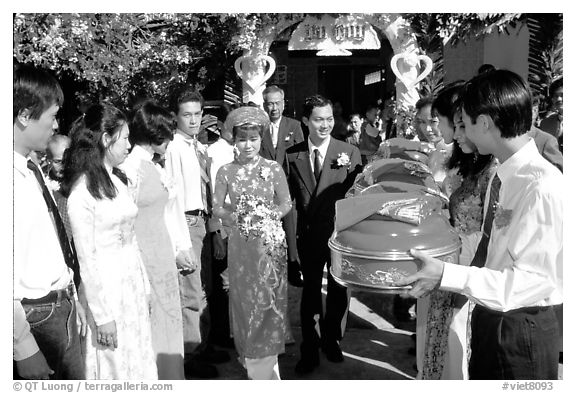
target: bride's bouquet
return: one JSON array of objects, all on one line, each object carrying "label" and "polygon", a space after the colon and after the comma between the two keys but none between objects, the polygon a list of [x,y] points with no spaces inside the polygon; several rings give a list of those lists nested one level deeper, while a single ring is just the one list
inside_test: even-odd
[{"label": "bride's bouquet", "polygon": [[286,250],[285,234],[280,219],[279,214],[273,203],[267,201],[263,198],[253,194],[243,193],[239,198],[236,209],[237,221],[237,227],[241,235],[247,240],[258,240],[265,250],[258,261],[258,279],[267,288],[268,300],[261,302],[261,307],[274,310],[283,319],[283,314],[277,307],[275,289],[281,285],[285,285],[285,280],[281,280],[286,275],[286,264],[285,260]]},{"label": "bride's bouquet", "polygon": [[237,221],[237,227],[241,235],[248,239],[251,238],[261,238],[268,252],[273,252],[275,248],[284,246],[285,240],[285,235],[278,213],[273,203],[267,201],[263,198],[254,194],[242,193],[239,198],[236,209]]}]

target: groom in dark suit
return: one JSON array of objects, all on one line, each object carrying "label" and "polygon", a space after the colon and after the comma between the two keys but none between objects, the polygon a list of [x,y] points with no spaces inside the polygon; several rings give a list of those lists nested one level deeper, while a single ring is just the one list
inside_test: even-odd
[{"label": "groom in dark suit", "polygon": [[[297,215],[296,223],[292,222],[287,233],[289,259],[299,258],[302,267],[304,282],[301,303],[301,325],[302,331],[301,358],[296,366],[296,373],[303,375],[311,372],[319,365],[319,349],[321,348],[330,362],[342,362],[343,358],[339,343],[343,334],[344,320],[348,307],[348,295],[346,289],[335,282],[328,269],[328,282],[325,313],[322,306],[322,282],[324,265],[331,266],[330,253],[327,243],[334,229],[335,203],[338,199],[343,199],[347,190],[351,187],[356,176],[361,170],[361,157],[357,147],[332,138],[330,134],[334,126],[333,110],[331,101],[321,96],[317,95],[306,99],[303,112],[303,122],[309,129],[308,139],[287,149],[285,167],[287,172],[290,189]],[[315,328],[319,322],[320,336]]]},{"label": "groom in dark suit", "polygon": [[[287,148],[304,141],[302,129],[299,121],[283,116],[284,106],[285,102],[284,97],[284,91],[276,85],[272,85],[265,88],[263,92],[263,106],[270,119],[270,123],[269,132],[264,132],[260,150],[260,155],[265,158],[270,160],[274,160],[282,167],[284,160]],[[295,260],[289,260],[288,265],[288,280],[291,285],[299,287],[303,285],[299,263]],[[287,223],[295,219],[292,217],[283,219],[284,230],[287,231]],[[293,210],[287,215],[291,216],[295,214]]]}]

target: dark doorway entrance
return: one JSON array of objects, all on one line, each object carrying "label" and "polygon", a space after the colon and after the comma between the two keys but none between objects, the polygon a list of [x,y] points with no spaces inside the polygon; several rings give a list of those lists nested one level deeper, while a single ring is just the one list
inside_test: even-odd
[{"label": "dark doorway entrance", "polygon": [[[339,101],[343,109],[343,115],[345,118],[351,114],[357,112],[363,115],[366,109],[369,104],[375,104],[380,99],[384,100],[390,93],[386,92],[385,72],[382,72],[382,67],[375,65],[318,65],[318,83],[319,93],[327,97],[335,103]],[[382,80],[371,84],[365,84],[366,76],[372,74],[381,72]]]}]

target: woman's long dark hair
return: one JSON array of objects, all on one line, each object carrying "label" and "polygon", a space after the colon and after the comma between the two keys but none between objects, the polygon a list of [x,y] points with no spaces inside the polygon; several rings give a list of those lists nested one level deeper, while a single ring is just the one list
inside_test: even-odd
[{"label": "woman's long dark hair", "polygon": [[452,154],[447,163],[447,168],[452,169],[457,168],[460,175],[464,178],[473,178],[479,175],[491,162],[494,156],[490,155],[482,155],[475,153],[464,153],[458,144],[454,142]]},{"label": "woman's long dark hair", "polygon": [[[71,144],[63,157],[64,165],[62,191],[65,196],[69,195],[73,186],[82,175],[86,175],[87,189],[96,200],[105,198],[112,199],[116,197],[117,191],[104,165],[106,149],[102,142],[102,136],[106,133],[111,136],[113,141],[116,141],[123,126],[127,123],[127,119],[123,112],[112,106],[105,104],[97,104],[89,107],[85,114],[75,121],[70,132]],[[113,172],[123,183],[127,185],[127,177],[119,168],[113,168]]]}]

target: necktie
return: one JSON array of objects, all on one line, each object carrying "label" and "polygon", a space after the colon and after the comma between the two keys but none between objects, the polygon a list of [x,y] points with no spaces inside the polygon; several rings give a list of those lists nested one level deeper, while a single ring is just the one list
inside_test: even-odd
[{"label": "necktie", "polygon": [[45,183],[42,175],[38,167],[30,160],[27,163],[27,167],[32,171],[41,187],[43,196],[46,204],[53,217],[62,251],[66,265],[73,271],[73,277],[76,288],[78,288],[80,281],[80,275],[79,266],[73,244],[70,243],[62,220],[55,203]]},{"label": "necktie", "polygon": [[208,170],[208,158],[198,147],[198,143],[197,139],[194,139],[193,142],[194,149],[199,163],[200,168],[201,180],[201,187],[202,199],[204,207],[207,213],[210,213],[211,196],[210,195],[210,187],[207,186],[210,180]]},{"label": "necktie", "polygon": [[[489,241],[490,239],[494,216],[498,204],[501,181],[496,173],[493,179],[491,186],[489,203],[484,222],[482,237],[480,241],[470,266],[481,267],[485,266]],[[453,306],[460,308],[467,300],[466,296],[459,294],[454,294]]]},{"label": "necktie", "polygon": [[276,149],[277,145],[278,133],[278,128],[276,124],[272,123],[271,124],[270,129],[272,142],[275,149]]},{"label": "necktie", "polygon": [[320,158],[320,154],[319,149],[314,149],[314,176],[318,184],[320,177],[322,168]]}]

